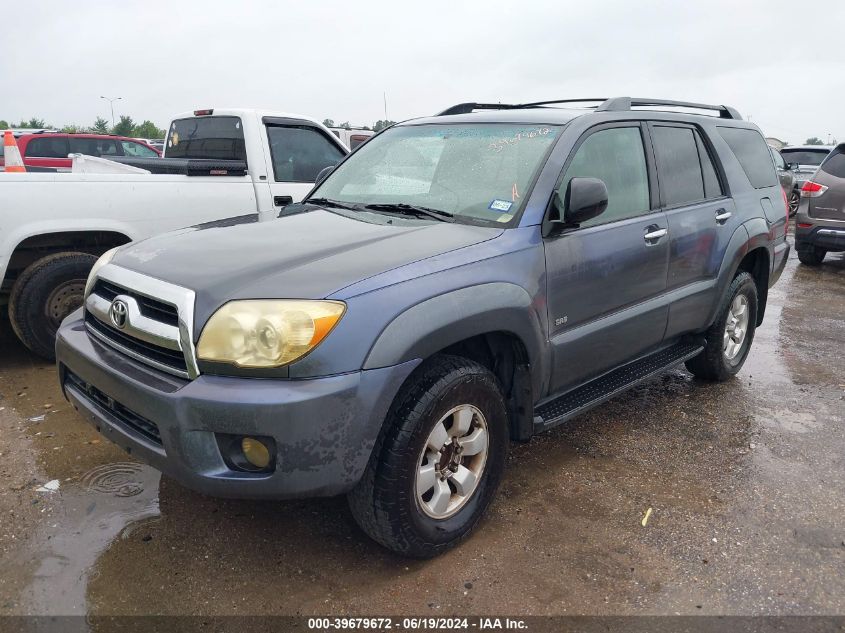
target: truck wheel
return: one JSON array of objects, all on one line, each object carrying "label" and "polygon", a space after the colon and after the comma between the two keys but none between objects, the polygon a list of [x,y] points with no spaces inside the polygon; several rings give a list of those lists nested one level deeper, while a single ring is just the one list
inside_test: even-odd
[{"label": "truck wheel", "polygon": [[55,336],[61,321],[71,312],[82,305],[84,290],[88,274],[97,258],[90,254],[75,252],[66,252],[51,255],[38,260],[25,269],[13,286],[10,296],[8,311],[13,330],[26,347],[36,354],[48,360],[53,360],[55,356]]},{"label": "truck wheel", "polygon": [[401,389],[389,411],[384,429],[361,481],[347,497],[354,519],[370,537],[391,550],[415,558],[431,558],[452,547],[475,527],[494,497],[502,475],[509,442],[506,405],[498,381],[490,371],[478,363],[457,356],[437,355],[421,365]]},{"label": "truck wheel", "polygon": [[755,334],[758,305],[757,289],[753,278],[748,272],[741,272],[735,277],[728,290],[726,299],[716,321],[705,333],[706,344],[705,349],[697,356],[685,362],[687,369],[697,377],[712,381],[724,381],[734,376],[743,365],[750,349]]},{"label": "truck wheel", "polygon": [[796,249],[799,261],[804,265],[816,267],[821,265],[826,255],[827,251],[813,246],[805,246],[801,249],[796,245]]}]

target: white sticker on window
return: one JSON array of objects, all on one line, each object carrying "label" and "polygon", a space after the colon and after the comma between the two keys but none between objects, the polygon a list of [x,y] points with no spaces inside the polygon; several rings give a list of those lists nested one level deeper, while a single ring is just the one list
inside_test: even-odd
[{"label": "white sticker on window", "polygon": [[505,212],[509,211],[513,205],[511,201],[496,199],[491,202],[488,208],[492,210],[500,211]]}]

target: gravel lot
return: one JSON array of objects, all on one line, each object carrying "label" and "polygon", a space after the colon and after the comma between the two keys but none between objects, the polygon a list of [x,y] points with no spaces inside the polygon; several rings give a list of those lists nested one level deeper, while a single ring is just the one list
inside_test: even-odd
[{"label": "gravel lot", "polygon": [[[845,602],[845,258],[832,255],[820,270],[797,265],[794,255],[771,295],[766,319],[740,377],[722,385],[699,383],[684,371],[674,371],[524,445],[514,445],[500,496],[478,531],[459,547],[434,561],[407,561],[381,550],[356,528],[342,498],[276,503],[211,499],[188,491],[110,445],[80,419],[60,394],[54,368],[23,351],[3,321],[0,327],[0,614],[414,614],[418,615],[561,614],[844,614]],[[59,480],[58,491],[37,491],[50,480]]]}]

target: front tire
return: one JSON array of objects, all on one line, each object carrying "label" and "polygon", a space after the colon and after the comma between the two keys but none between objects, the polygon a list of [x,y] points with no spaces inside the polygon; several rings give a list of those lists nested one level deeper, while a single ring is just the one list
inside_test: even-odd
[{"label": "front tire", "polygon": [[48,360],[55,359],[55,336],[61,321],[71,312],[82,305],[85,285],[88,274],[97,258],[90,254],[75,252],[67,252],[50,255],[38,260],[26,268],[16,280],[10,295],[8,313],[13,330],[24,345],[34,353]]},{"label": "front tire", "polygon": [[499,383],[491,372],[478,363],[457,356],[437,355],[420,366],[400,390],[388,414],[385,426],[362,480],[347,497],[354,519],[370,537],[389,549],[416,559],[433,557],[452,547],[473,530],[492,501],[503,473],[509,441],[506,405]]},{"label": "front tire", "polygon": [[705,334],[706,348],[698,355],[685,363],[688,370],[695,376],[706,380],[719,382],[728,380],[738,373],[747,358],[755,333],[758,308],[758,298],[756,285],[752,276],[746,272],[741,272],[735,277],[728,290],[717,319]]}]

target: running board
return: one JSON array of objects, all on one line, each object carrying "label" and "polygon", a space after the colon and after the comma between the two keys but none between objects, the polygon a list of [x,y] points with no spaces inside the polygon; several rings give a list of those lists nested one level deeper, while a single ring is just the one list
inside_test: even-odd
[{"label": "running board", "polygon": [[695,356],[704,349],[703,342],[684,341],[622,366],[535,408],[534,432],[540,432],[558,425],[606,401],[640,383],[662,373]]}]

